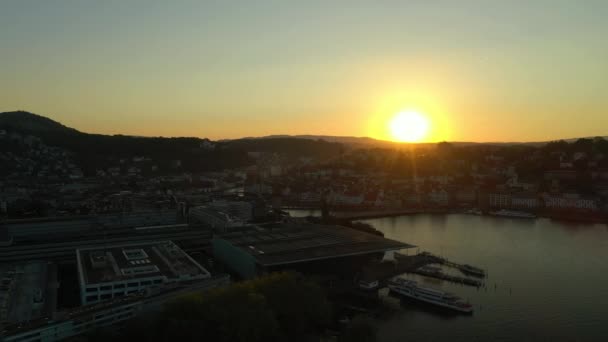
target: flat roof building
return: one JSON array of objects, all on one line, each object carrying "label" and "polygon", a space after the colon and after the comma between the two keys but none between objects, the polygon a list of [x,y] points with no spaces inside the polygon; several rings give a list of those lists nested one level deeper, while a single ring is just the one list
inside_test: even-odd
[{"label": "flat roof building", "polygon": [[75,308],[59,312],[52,316],[37,319],[19,324],[12,324],[0,327],[0,340],[7,342],[48,342],[61,341],[75,336],[89,333],[98,329],[121,324],[125,321],[135,317],[143,312],[156,310],[166,302],[183,295],[208,291],[215,288],[230,285],[230,279],[228,275],[223,274],[195,283],[190,286],[171,288],[149,296],[142,294],[135,294],[99,303]]},{"label": "flat roof building", "polygon": [[221,212],[209,207],[204,206],[200,206],[191,209],[189,213],[190,217],[190,223],[198,224],[218,232],[226,232],[232,227],[244,226],[244,221],[243,221],[224,212]]},{"label": "flat roof building", "polygon": [[78,249],[76,252],[80,286],[80,295],[82,305],[94,303],[155,288],[160,288],[173,283],[205,279],[210,277],[209,272],[195,261],[170,240],[157,242],[108,246],[103,248]]},{"label": "flat roof building", "polygon": [[5,222],[0,230],[6,230],[6,233],[1,233],[7,236],[1,240],[10,238],[15,243],[24,242],[58,240],[62,240],[66,238],[76,238],[100,234],[103,232],[114,232],[139,227],[174,225],[181,223],[176,210],[159,210],[155,211],[141,211],[116,214],[107,214],[71,217],[61,217],[11,220]]},{"label": "flat roof building", "polygon": [[260,226],[244,227],[224,234],[216,235],[212,241],[214,256],[243,278],[250,278],[280,266],[301,264],[325,260],[359,256],[364,256],[409,248],[414,246],[343,226],[329,225],[285,223]]},{"label": "flat roof building", "polygon": [[215,200],[207,204],[212,209],[228,214],[241,220],[246,222],[252,219],[253,210],[253,206],[250,202],[244,201]]}]

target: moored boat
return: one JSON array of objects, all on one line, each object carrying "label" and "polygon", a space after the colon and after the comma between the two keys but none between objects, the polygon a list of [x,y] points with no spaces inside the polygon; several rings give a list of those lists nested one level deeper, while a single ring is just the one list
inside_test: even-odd
[{"label": "moored boat", "polygon": [[459,266],[459,270],[463,273],[479,277],[485,277],[486,274],[484,270],[467,264],[466,264]]},{"label": "moored boat", "polygon": [[360,280],[358,284],[360,289],[367,290],[374,290],[378,288],[379,286],[379,281],[377,280]]},{"label": "moored boat", "polygon": [[426,287],[419,286],[415,281],[398,277],[389,281],[388,284],[389,289],[393,292],[415,300],[446,308],[464,313],[473,313],[473,306],[460,298],[448,292]]},{"label": "moored boat", "polygon": [[427,265],[420,268],[418,269],[421,271],[429,273],[434,273],[438,274],[441,273],[441,268],[436,266],[431,266]]},{"label": "moored boat", "polygon": [[465,212],[465,213],[473,215],[483,215],[483,213],[480,209],[474,208],[472,209],[470,209]]},{"label": "moored boat", "polygon": [[490,212],[491,215],[498,216],[506,217],[521,218],[536,218],[536,215],[526,212],[509,210],[501,209],[503,210],[493,211],[495,212]]}]

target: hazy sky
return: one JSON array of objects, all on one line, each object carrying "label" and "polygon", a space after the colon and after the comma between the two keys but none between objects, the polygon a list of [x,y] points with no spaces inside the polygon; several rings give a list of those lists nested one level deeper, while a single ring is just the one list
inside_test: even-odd
[{"label": "hazy sky", "polygon": [[41,114],[86,132],[221,138],[275,134],[316,134],[370,136],[388,139],[386,123],[399,109],[418,109],[432,120],[429,140],[490,141],[526,141],[608,134],[608,1],[517,0],[307,1],[88,1],[0,0],[0,111],[22,109]]}]

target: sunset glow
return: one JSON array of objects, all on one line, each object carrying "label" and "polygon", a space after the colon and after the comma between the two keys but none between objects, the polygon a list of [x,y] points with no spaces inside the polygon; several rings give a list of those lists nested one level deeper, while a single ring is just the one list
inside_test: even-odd
[{"label": "sunset glow", "polygon": [[415,111],[407,111],[399,112],[389,123],[391,135],[394,140],[404,142],[420,142],[427,136],[429,129],[429,121],[425,116]]},{"label": "sunset glow", "polygon": [[[568,137],[606,135],[608,99],[606,92],[607,21],[608,1],[596,0],[589,4],[563,0],[526,2],[496,1],[398,1],[382,6],[370,1],[345,6],[335,2],[215,2],[201,1],[159,2],[152,6],[143,0],[86,2],[59,0],[55,1],[4,1],[0,7],[0,38],[3,55],[0,72],[6,82],[0,83],[0,111],[24,110],[39,113],[83,132],[151,136],[188,136],[224,139],[278,135],[367,136],[382,140],[435,142],[444,141],[544,141]],[[390,124],[397,113],[405,109],[417,110],[426,122],[418,125]]]}]

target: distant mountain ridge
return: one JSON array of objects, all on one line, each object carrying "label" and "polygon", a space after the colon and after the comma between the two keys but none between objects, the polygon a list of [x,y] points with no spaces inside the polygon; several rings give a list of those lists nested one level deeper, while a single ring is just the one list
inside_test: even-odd
[{"label": "distant mountain ridge", "polygon": [[[409,143],[405,142],[397,142],[386,140],[377,139],[369,137],[339,136],[317,135],[269,135],[267,136],[238,138],[233,140],[247,139],[256,140],[283,138],[293,138],[317,140],[322,140],[330,142],[336,142],[348,145],[361,145],[369,147],[380,147],[391,148],[413,144],[419,146],[432,146],[437,144],[437,142]],[[449,141],[452,145],[457,146],[484,145],[496,145],[500,146],[511,145],[524,145],[537,146],[546,144],[552,141],[563,140],[567,142],[573,142],[579,139],[591,139],[596,137],[594,136],[589,136],[583,137],[542,141],[520,142],[478,142],[456,141]],[[606,136],[598,136],[608,140],[608,135]],[[225,139],[221,141],[229,141],[232,139]]]},{"label": "distant mountain ridge", "polygon": [[[81,132],[76,129],[68,127],[47,117],[25,111],[13,111],[0,113],[0,129],[13,130],[30,134],[51,133],[59,133],[72,135],[77,134],[104,137],[110,137],[113,135],[93,134]],[[344,136],[318,135],[311,134],[297,135],[277,134],[257,137],[246,137],[234,139],[221,139],[216,142],[221,143],[225,143],[246,140],[293,139],[320,140],[342,144],[353,147],[392,148],[410,144],[366,137]],[[550,141],[539,141],[535,142],[449,142],[456,146],[461,146],[485,144],[492,145],[540,145],[545,144]],[[176,137],[172,138],[162,138],[165,139],[198,139],[202,141],[211,141],[205,138]],[[159,139],[154,137],[114,135],[117,136],[146,139]],[[437,143],[414,143],[418,146],[431,146]],[[568,139],[560,139],[569,142],[575,141],[580,138],[570,138]],[[601,136],[606,139],[608,136]],[[582,137],[585,138],[594,138],[592,137]]]}]

